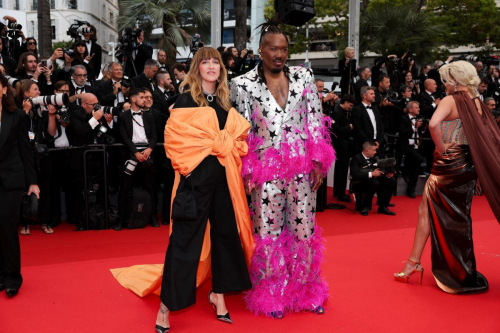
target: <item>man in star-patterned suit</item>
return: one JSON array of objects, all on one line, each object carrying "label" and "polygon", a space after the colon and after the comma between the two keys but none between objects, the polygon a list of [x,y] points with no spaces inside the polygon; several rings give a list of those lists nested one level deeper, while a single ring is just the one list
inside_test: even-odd
[{"label": "man in star-patterned suit", "polygon": [[248,137],[249,153],[243,160],[243,174],[247,192],[251,195],[251,208],[256,244],[251,271],[253,289],[247,296],[247,306],[253,311],[280,319],[285,311],[308,310],[324,313],[322,306],[327,297],[327,288],[321,277],[319,262],[321,261],[321,236],[315,230],[316,191],[335,158],[328,131],[325,125],[320,102],[312,71],[305,67],[286,67],[288,40],[276,24],[266,23],[262,28],[259,53],[263,62],[251,71],[232,80],[231,87],[231,97],[236,109],[250,121],[252,126]]}]

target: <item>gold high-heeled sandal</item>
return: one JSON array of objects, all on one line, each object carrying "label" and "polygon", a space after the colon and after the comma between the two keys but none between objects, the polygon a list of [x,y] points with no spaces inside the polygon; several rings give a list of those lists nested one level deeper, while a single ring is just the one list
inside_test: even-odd
[{"label": "gold high-heeled sandal", "polygon": [[417,266],[412,270],[411,274],[405,275],[403,271],[394,274],[395,280],[398,282],[404,283],[408,283],[408,281],[411,275],[416,272],[420,272],[419,285],[423,284],[422,283],[423,274],[424,270],[422,266],[421,267],[420,262],[414,261],[410,259],[407,260]]}]

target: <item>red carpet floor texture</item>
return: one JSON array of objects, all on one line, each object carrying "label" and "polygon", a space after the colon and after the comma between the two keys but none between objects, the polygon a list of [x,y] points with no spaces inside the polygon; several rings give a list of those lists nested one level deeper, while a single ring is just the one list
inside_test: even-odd
[{"label": "red carpet floor texture", "polygon": [[[226,296],[226,303],[234,321],[232,325],[216,321],[212,308],[206,300],[211,284],[206,284],[198,290],[198,302],[195,306],[171,315],[171,332],[319,332],[500,332],[500,228],[484,197],[475,197],[472,209],[475,251],[478,270],[489,279],[490,290],[484,294],[460,296],[446,294],[438,289],[431,274],[430,245],[426,248],[422,260],[425,269],[423,285],[418,285],[418,277],[413,276],[408,284],[394,282],[393,274],[402,268],[411,248],[420,197],[415,200],[404,197],[394,197],[396,217],[373,213],[366,217],[345,210],[317,213],[318,222],[324,230],[326,242],[326,260],[323,266],[323,274],[330,285],[330,300],[325,304],[326,312],[323,316],[306,313],[291,314],[280,320],[257,317],[247,311],[240,294]],[[169,226],[137,230],[72,232],[74,226],[63,224],[51,235],[46,235],[36,227],[32,227],[32,235],[21,237],[24,284],[16,298],[8,299],[5,292],[0,293],[0,333],[35,332],[39,333],[78,332],[153,332],[160,298],[154,296],[140,298],[120,286],[108,269],[148,263],[163,263],[168,237]]]}]

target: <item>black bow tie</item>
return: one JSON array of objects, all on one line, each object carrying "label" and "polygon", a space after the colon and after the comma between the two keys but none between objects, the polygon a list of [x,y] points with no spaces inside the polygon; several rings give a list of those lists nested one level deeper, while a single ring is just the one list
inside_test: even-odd
[{"label": "black bow tie", "polygon": [[365,107],[367,108],[365,109],[370,109],[371,110],[372,109],[371,105],[369,105]]},{"label": "black bow tie", "polygon": [[140,112],[132,112],[132,116],[142,116],[142,111],[138,111]]},{"label": "black bow tie", "polygon": [[418,118],[416,117],[411,117],[410,120],[416,120]]}]

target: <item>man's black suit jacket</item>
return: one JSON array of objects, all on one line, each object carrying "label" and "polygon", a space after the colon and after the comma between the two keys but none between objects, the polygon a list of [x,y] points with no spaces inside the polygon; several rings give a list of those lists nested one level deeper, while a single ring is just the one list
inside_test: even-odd
[{"label": "man's black suit jacket", "polygon": [[419,102],[420,110],[420,114],[426,119],[430,119],[434,113],[435,109],[437,108],[432,105],[434,101],[432,97],[426,92],[428,91],[422,91],[417,97],[417,101]]},{"label": "man's black suit jacket", "polygon": [[158,87],[153,93],[153,108],[157,109],[157,110],[161,111],[161,113],[167,117],[167,120],[169,118],[170,114],[169,109],[169,105],[167,101],[169,97],[169,96],[165,95]]},{"label": "man's black suit jacket", "polygon": [[350,126],[350,123],[347,117],[346,111],[339,105],[337,105],[332,113],[332,141],[337,155],[342,155],[346,156],[349,152],[349,148],[350,138],[353,132]]},{"label": "man's black suit jacket", "polygon": [[[401,116],[399,127],[399,137],[400,135],[399,143],[399,147],[402,153],[403,153],[407,152],[410,147],[409,146],[409,139],[413,138],[414,133],[413,129],[412,122],[408,114],[405,114]],[[422,134],[420,130],[419,132],[419,141],[421,141],[422,137]],[[420,144],[420,142],[416,142],[418,143],[416,144]]]},{"label": "man's black suit jacket", "polygon": [[354,107],[351,113],[351,120],[353,125],[354,141],[354,148],[356,152],[361,152],[363,143],[367,141],[377,141],[382,147],[384,140],[384,131],[382,123],[381,115],[379,111],[376,106],[372,102],[372,108],[375,118],[377,134],[376,138],[374,140],[374,129],[371,120],[365,107],[362,103]]},{"label": "man's black suit jacket", "polygon": [[7,74],[11,76],[15,76],[16,75],[15,70],[17,66],[17,64],[15,60],[11,58],[10,58],[6,55],[2,55],[2,58],[3,64],[6,70]]},{"label": "man's black suit jacket", "polygon": [[[126,65],[127,67],[125,75],[127,75],[132,78],[141,74],[144,69],[144,65],[147,60],[152,59],[153,52],[153,48],[150,46],[142,43],[132,52],[136,52],[135,59],[133,61],[134,67],[130,61],[134,58],[130,55],[129,60]],[[133,71],[135,66],[135,72]]]},{"label": "man's black suit jacket", "polygon": [[103,81],[99,86],[99,90],[98,97],[97,95],[100,104],[104,106],[114,106],[114,102],[117,96],[113,93],[114,87],[112,79],[107,81]]},{"label": "man's black suit jacket", "polygon": [[91,81],[94,81],[99,76],[101,68],[102,62],[102,47],[98,44],[96,42],[92,41],[91,47],[91,51],[89,55],[95,54],[94,55],[91,61],[93,69],[94,77],[91,77],[87,78]]},{"label": "man's black suit jacket", "polygon": [[131,79],[131,87],[136,88],[146,88],[150,90],[152,90],[152,85],[150,81],[143,72],[140,74]]},{"label": "man's black suit jacket", "polygon": [[[133,133],[133,122],[131,110],[129,110],[121,113],[119,117],[120,126],[119,127],[120,135],[122,142],[125,146],[127,150],[124,156],[129,156],[130,154],[134,154],[138,151],[135,145],[132,141]],[[142,116],[143,120],[144,128],[148,143],[147,147],[153,150],[155,149],[157,141],[157,130],[155,125],[154,118],[153,114],[149,112],[143,112]]]},{"label": "man's black suit jacket", "polygon": [[353,181],[364,181],[369,179],[369,172],[371,172],[377,168],[378,158],[376,157],[371,158],[368,160],[366,160],[362,153],[358,153],[351,159],[350,166],[350,174]]},{"label": "man's black suit jacket", "polygon": [[28,129],[26,119],[26,113],[22,110],[16,109],[13,113],[4,108],[1,114],[0,145],[0,181],[4,189],[8,191],[18,189],[23,189],[32,184],[37,184],[37,176],[33,154],[30,145],[28,137]]},{"label": "man's black suit jacket", "polygon": [[368,86],[368,82],[362,78],[359,78],[355,85],[355,94],[356,100],[358,104],[362,102],[362,99],[360,93],[361,88],[365,86]]}]

